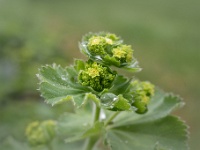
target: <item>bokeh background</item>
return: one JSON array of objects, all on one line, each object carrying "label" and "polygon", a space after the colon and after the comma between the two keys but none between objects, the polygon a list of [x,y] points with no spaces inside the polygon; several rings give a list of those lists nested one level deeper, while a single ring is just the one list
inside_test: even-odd
[{"label": "bokeh background", "polygon": [[0,0],[0,145],[6,145],[8,149],[19,146],[17,142],[25,142],[24,129],[28,122],[32,120],[41,120],[51,118],[55,118],[69,106],[58,106],[53,108],[45,104],[36,89],[38,88],[38,82],[35,75],[41,65],[56,63],[65,66],[71,64],[74,58],[84,58],[78,50],[78,43],[83,35],[89,32],[109,31],[121,36],[125,42],[132,45],[135,51],[134,55],[139,61],[143,71],[135,75],[142,80],[148,80],[157,85],[166,91],[172,91],[184,98],[186,105],[181,109],[175,112],[190,126],[190,138],[189,143],[192,150],[198,150],[200,146],[199,140],[200,136],[199,128],[200,126],[200,118],[199,111],[200,103],[199,99],[200,95],[200,84],[199,80],[200,74],[200,0],[153,0],[149,1],[135,0],[126,0],[122,1],[118,0],[104,0],[98,1],[86,0],[82,1],[68,0]]}]

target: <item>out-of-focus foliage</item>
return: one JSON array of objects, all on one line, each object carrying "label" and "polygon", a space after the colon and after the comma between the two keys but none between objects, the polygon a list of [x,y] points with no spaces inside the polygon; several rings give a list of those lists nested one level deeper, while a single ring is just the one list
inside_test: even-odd
[{"label": "out-of-focus foliage", "polygon": [[[0,52],[0,83],[5,86],[0,86],[0,99],[3,96],[7,96],[10,94],[18,95],[27,93],[35,93],[36,85],[35,74],[37,71],[37,67],[41,64],[56,62],[61,62],[62,65],[67,57],[62,54],[61,48],[55,37],[48,36],[49,34],[39,30],[36,28],[30,28],[30,26],[21,26],[17,24],[12,25],[8,21],[4,27],[0,26],[0,47],[1,51]],[[15,23],[20,23],[19,21]],[[67,61],[64,62],[67,63]]]}]

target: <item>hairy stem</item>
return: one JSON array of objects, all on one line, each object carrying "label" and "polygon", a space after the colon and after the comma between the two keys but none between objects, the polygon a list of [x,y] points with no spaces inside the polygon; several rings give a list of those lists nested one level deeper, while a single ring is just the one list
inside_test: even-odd
[{"label": "hairy stem", "polygon": [[105,123],[105,127],[106,126],[117,116],[120,112],[121,111],[116,111],[118,112],[113,113],[107,120]]},{"label": "hairy stem", "polygon": [[[92,150],[93,147],[96,141],[96,138],[90,137],[88,139],[87,138],[85,142],[85,146],[84,150]],[[93,124],[94,126],[95,122],[99,120],[100,112],[101,108],[100,110],[100,106],[99,108],[96,104],[94,104],[93,117],[94,115]]]}]

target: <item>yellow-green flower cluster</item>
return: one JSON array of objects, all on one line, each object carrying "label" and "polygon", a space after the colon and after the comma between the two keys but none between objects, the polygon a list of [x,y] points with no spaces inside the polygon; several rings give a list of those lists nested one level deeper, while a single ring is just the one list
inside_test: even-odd
[{"label": "yellow-green flower cluster", "polygon": [[28,140],[30,144],[31,145],[35,146],[43,144],[49,144],[47,143],[51,142],[55,135],[55,128],[56,122],[52,120],[49,120],[41,122],[36,121],[29,124],[26,129],[26,135]]},{"label": "yellow-green flower cluster", "polygon": [[113,57],[114,57],[120,61],[122,63],[130,63],[132,61],[133,57],[133,51],[130,45],[121,45],[117,47],[112,49]]},{"label": "yellow-green flower cluster", "polygon": [[89,38],[87,48],[88,46],[88,50],[92,53],[90,54],[99,55],[104,55],[106,54],[106,50],[108,50],[108,47],[114,44],[116,40],[120,39],[114,34],[111,34],[109,33],[104,36],[96,35],[95,35]]},{"label": "yellow-green flower cluster", "polygon": [[85,69],[80,71],[79,76],[78,78],[80,83],[84,86],[88,86],[92,87],[95,91],[102,91],[102,90],[110,87],[115,77],[115,73],[111,72],[111,71],[108,67],[104,66],[101,65],[96,62],[89,61],[85,66]]},{"label": "yellow-green flower cluster", "polygon": [[105,54],[105,51],[104,50],[106,46],[106,42],[105,38],[104,38],[100,36],[94,36],[90,38],[88,42],[88,48],[91,53],[92,54],[97,55],[101,55]]},{"label": "yellow-green flower cluster", "polygon": [[133,89],[133,95],[134,101],[132,105],[136,107],[137,109],[136,113],[145,113],[147,110],[147,106],[150,100],[150,99],[154,94],[154,85],[148,82],[140,82],[136,80],[132,83]]},{"label": "yellow-green flower cluster", "polygon": [[125,67],[129,68],[130,65],[131,67],[133,63],[136,62],[136,61],[133,56],[133,50],[130,45],[125,45],[121,39],[114,34],[108,33],[98,33],[100,34],[89,35],[86,39],[85,37],[82,43],[83,47],[82,46],[82,51],[95,61],[97,61],[95,60],[101,61],[107,65],[113,65],[119,67]]}]

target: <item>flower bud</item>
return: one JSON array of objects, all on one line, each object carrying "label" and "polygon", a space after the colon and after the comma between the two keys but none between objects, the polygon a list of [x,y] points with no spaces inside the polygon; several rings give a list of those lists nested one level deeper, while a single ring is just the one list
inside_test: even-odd
[{"label": "flower bud", "polygon": [[146,112],[148,108],[147,107],[148,103],[149,103],[151,98],[154,94],[154,85],[148,82],[140,82],[136,80],[137,81],[132,82],[132,87],[133,93],[132,91],[134,102],[133,101],[132,106],[134,106],[137,108],[136,112],[141,114]]},{"label": "flower bud", "polygon": [[113,57],[114,57],[122,63],[120,64],[126,63],[124,64],[129,63],[132,61],[133,57],[133,50],[132,50],[130,45],[121,45],[115,48],[113,48],[112,53],[113,53]]},{"label": "flower bud", "polygon": [[26,135],[28,140],[30,144],[30,145],[35,146],[43,144],[49,144],[47,143],[51,142],[55,135],[55,128],[56,122],[52,120],[46,120],[48,121],[44,121],[40,123],[41,122],[36,121],[29,124],[26,129]]}]

